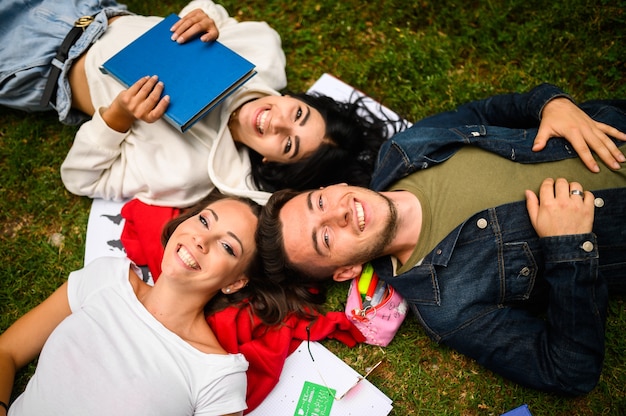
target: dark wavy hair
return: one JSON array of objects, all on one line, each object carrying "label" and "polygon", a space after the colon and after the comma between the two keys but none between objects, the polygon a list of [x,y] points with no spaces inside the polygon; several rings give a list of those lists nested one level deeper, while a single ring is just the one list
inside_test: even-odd
[{"label": "dark wavy hair", "polygon": [[319,111],[326,124],[325,138],[329,141],[322,144],[313,155],[296,163],[288,164],[273,162],[263,162],[263,156],[251,149],[249,153],[252,166],[252,176],[255,184],[259,189],[269,192],[289,188],[300,190],[311,189],[343,182],[353,185],[368,186],[373,172],[376,159],[380,146],[387,138],[406,127],[406,123],[401,119],[391,119],[386,114],[379,116],[366,106],[367,96],[361,96],[347,102],[339,102],[330,97],[316,93],[287,93],[292,97],[298,99]]},{"label": "dark wavy hair", "polygon": [[[310,319],[314,317],[314,311],[320,310],[325,298],[325,292],[321,290],[307,290],[307,287],[295,287],[290,284],[283,285],[282,279],[274,279],[265,275],[261,260],[257,249],[251,262],[246,269],[245,273],[249,280],[247,285],[238,291],[227,295],[219,291],[205,307],[205,313],[209,315],[230,306],[243,306],[248,303],[253,311],[266,325],[276,325],[281,323],[289,314],[294,313],[301,317]],[[259,219],[261,211],[261,206],[250,199],[236,196],[227,196],[215,191],[200,202],[185,210],[177,217],[168,222],[162,232],[161,241],[164,247],[176,228],[184,221],[198,214],[209,205],[221,199],[230,199],[239,201],[249,206],[255,216]]]}]

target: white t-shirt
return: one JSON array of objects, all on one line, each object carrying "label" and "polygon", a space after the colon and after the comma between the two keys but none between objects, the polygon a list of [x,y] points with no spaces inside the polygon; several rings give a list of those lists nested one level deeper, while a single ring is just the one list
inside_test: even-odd
[{"label": "white t-shirt", "polygon": [[155,319],[138,300],[129,281],[129,268],[133,265],[127,258],[98,258],[81,270],[71,273],[68,282],[68,295],[72,314],[62,321],[49,337],[41,353],[36,371],[24,391],[11,406],[9,415],[78,415],[82,416],[113,415],[153,416],[192,415],[221,415],[245,409],[246,379],[247,361],[242,354],[206,354],[194,348]]},{"label": "white t-shirt", "polygon": [[251,167],[247,149],[234,143],[227,124],[231,113],[242,104],[252,99],[270,95],[279,95],[278,90],[286,87],[285,58],[278,33],[264,22],[237,21],[229,16],[224,8],[208,0],[198,0],[192,2],[181,11],[181,17],[195,8],[202,8],[215,22],[220,32],[218,40],[255,64],[258,73],[185,133],[180,133],[163,119],[150,124],[138,120],[128,132],[121,133],[109,128],[100,116],[100,111],[111,104],[124,87],[110,76],[102,73],[99,68],[101,64],[162,19],[161,17],[123,16],[114,21],[88,51],[85,60],[85,70],[96,115],[81,126],[61,168],[61,177],[66,188],[73,193],[94,198],[117,200],[136,197],[147,204],[180,207],[190,206],[217,188],[224,193],[249,197],[264,205],[270,194],[256,189],[251,176]]}]

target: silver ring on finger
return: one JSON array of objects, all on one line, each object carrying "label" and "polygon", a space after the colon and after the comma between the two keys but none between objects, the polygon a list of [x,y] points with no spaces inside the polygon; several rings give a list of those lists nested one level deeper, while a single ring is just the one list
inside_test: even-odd
[{"label": "silver ring on finger", "polygon": [[574,189],[575,190],[571,190],[570,194],[573,195],[577,195],[583,197],[584,197],[584,192],[582,190]]}]

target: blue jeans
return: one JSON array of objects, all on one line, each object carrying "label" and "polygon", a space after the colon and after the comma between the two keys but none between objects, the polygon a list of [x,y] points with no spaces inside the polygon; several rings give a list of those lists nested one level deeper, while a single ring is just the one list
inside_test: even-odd
[{"label": "blue jeans", "polygon": [[13,0],[1,0],[0,5],[0,60],[0,105],[31,112],[51,110],[50,105],[42,106],[40,102],[53,59],[63,40],[79,17],[96,15],[95,19],[69,51],[69,56],[63,66],[58,85],[55,109],[58,113],[60,121],[66,124],[77,124],[84,120],[86,115],[71,109],[71,91],[67,75],[72,62],[87,50],[91,44],[103,34],[108,25],[108,18],[121,14],[127,14],[125,5],[120,5],[113,0],[73,0],[69,1],[49,0],[17,1]]}]

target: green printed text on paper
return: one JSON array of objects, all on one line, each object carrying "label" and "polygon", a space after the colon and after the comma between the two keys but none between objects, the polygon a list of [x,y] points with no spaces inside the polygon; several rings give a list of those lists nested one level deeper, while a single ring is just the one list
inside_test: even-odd
[{"label": "green printed text on paper", "polygon": [[329,416],[332,408],[333,401],[336,391],[327,387],[306,381],[305,381],[294,415],[295,416]]}]

